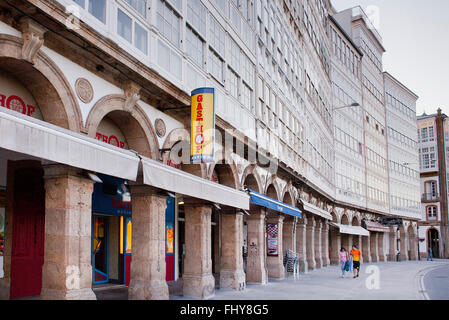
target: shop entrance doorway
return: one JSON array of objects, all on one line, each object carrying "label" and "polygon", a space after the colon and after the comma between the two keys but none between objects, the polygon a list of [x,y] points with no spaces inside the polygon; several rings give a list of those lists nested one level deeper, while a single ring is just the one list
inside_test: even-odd
[{"label": "shop entrance doorway", "polygon": [[93,252],[92,252],[94,279],[94,284],[105,283],[109,281],[108,268],[108,229],[108,221],[107,217],[95,216],[93,218],[92,245]]},{"label": "shop entrance doorway", "polygon": [[12,233],[11,270],[10,298],[12,299],[40,295],[42,284],[42,268],[44,261],[45,210],[45,197],[43,175],[43,170],[40,168],[24,168],[15,170],[14,177],[14,192]]},{"label": "shop entrance doorway", "polygon": [[438,258],[440,257],[439,252],[440,252],[439,243],[439,237],[438,230],[434,229],[429,229],[428,232],[428,248],[431,248],[432,250],[432,254],[434,258]]}]

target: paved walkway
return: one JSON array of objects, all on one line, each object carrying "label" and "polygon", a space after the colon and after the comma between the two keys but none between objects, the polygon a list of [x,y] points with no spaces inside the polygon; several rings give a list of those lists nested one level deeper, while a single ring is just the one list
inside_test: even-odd
[{"label": "paved walkway", "polygon": [[[246,290],[242,292],[221,289],[217,290],[213,300],[333,300],[349,300],[353,299],[364,300],[421,300],[426,298],[423,292],[421,277],[436,266],[449,268],[449,260],[435,260],[430,262],[422,261],[382,262],[362,265],[360,277],[354,279],[351,274],[347,274],[345,278],[340,277],[340,268],[336,266],[331,266],[315,270],[305,274],[300,274],[300,280],[290,278],[283,280],[277,280],[271,279],[267,285],[248,284]],[[188,299],[185,297],[171,296],[170,299]]]},{"label": "paved walkway", "polygon": [[[270,279],[267,285],[248,284],[246,290],[240,292],[226,289],[216,289],[214,300],[353,300],[408,300],[441,299],[444,295],[449,296],[449,287],[439,285],[435,292],[435,284],[441,276],[449,275],[449,260],[440,260],[428,261],[423,260],[419,261],[383,262],[368,264],[362,264],[360,277],[354,279],[352,274],[347,273],[345,278],[340,278],[341,272],[339,266],[330,266],[315,270],[305,274],[301,273],[300,278],[296,280],[291,277],[283,280]],[[95,290],[98,300],[127,300],[127,288],[122,286],[117,285],[115,289]],[[170,295],[171,300],[186,300],[192,298],[175,295]],[[431,276],[438,271],[437,276]]]}]

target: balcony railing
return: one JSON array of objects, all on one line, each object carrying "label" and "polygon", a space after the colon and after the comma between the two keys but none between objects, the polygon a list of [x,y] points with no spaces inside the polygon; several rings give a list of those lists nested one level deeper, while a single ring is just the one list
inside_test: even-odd
[{"label": "balcony railing", "polygon": [[421,199],[423,201],[438,201],[439,199],[439,194],[437,193],[423,193]]}]

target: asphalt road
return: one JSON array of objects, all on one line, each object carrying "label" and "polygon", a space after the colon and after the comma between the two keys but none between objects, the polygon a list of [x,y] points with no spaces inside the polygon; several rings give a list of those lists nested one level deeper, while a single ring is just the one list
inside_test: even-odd
[{"label": "asphalt road", "polygon": [[424,284],[426,291],[428,299],[433,300],[449,300],[449,264],[444,266],[439,266],[432,269],[425,274],[424,279]]}]

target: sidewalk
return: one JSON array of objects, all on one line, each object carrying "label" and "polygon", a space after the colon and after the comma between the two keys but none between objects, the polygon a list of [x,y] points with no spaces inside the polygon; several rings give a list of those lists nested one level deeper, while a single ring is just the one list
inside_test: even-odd
[{"label": "sidewalk", "polygon": [[[438,266],[449,266],[449,260],[440,260],[428,261],[422,260],[420,261],[385,262],[366,264],[362,263],[360,277],[354,279],[352,274],[347,273],[344,279],[340,277],[341,273],[339,266],[330,266],[300,274],[300,279],[296,280],[291,277],[281,280],[270,279],[267,285],[248,284],[245,291],[237,291],[226,289],[216,289],[215,296],[212,300],[420,300],[424,299],[420,281],[423,275]],[[127,287],[119,287],[115,289],[101,290],[95,290],[98,300],[127,300]],[[192,298],[175,295],[170,295],[170,300],[187,300]],[[378,274],[379,288],[368,289],[367,284],[372,287]],[[373,270],[379,273],[373,274]]]},{"label": "sidewalk", "polygon": [[[213,300],[352,300],[420,300],[424,298],[421,292],[418,276],[426,269],[439,265],[449,265],[448,259],[430,262],[421,261],[385,262],[362,264],[360,277],[354,279],[352,274],[347,274],[345,278],[340,278],[341,272],[339,266],[331,266],[315,270],[305,274],[300,273],[300,280],[289,278],[282,280],[270,279],[267,285],[248,284],[246,290],[242,292],[221,289],[216,291]],[[379,271],[379,289],[368,289],[366,282],[372,285],[372,281],[376,276],[371,273],[366,273],[370,266]],[[170,299],[186,299],[183,297],[171,296]]]}]

